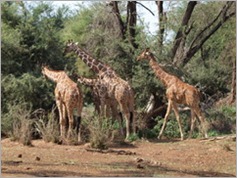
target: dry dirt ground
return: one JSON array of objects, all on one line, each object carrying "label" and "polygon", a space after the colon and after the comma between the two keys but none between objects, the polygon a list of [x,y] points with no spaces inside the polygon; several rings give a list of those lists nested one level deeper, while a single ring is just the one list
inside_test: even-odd
[{"label": "dry dirt ground", "polygon": [[10,141],[8,138],[1,140],[1,158],[2,162],[1,166],[2,176],[38,176],[42,177],[47,176],[53,177],[76,176],[92,176],[96,177],[103,176],[117,176],[130,177],[144,176],[148,177],[153,176],[198,176],[225,177],[229,176],[236,177],[236,144],[235,139],[227,137],[223,139],[207,139],[209,140],[194,139],[182,141],[173,140],[153,141],[142,140],[131,143],[115,143],[109,146],[109,150],[102,152],[97,152],[97,150],[88,150],[88,145],[79,145],[75,146],[63,145],[59,145],[51,143],[46,143],[42,140],[33,140],[33,147],[24,146],[19,143]]}]

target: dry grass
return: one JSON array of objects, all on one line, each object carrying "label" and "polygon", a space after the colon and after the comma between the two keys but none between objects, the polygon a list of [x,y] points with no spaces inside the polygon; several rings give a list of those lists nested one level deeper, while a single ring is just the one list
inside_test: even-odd
[{"label": "dry grass", "polygon": [[92,118],[91,118],[89,122],[91,124],[88,124],[88,128],[90,132],[89,139],[91,147],[101,149],[106,149],[111,136],[113,131],[112,119],[111,118],[107,118],[96,116]]},{"label": "dry grass", "polygon": [[29,119],[28,119],[23,116],[19,116],[19,119],[14,120],[13,125],[13,129],[10,134],[11,136],[11,140],[14,141],[18,141],[24,145],[31,146],[32,146],[32,142],[31,144],[32,139],[33,127],[32,129],[33,121]]},{"label": "dry grass", "polygon": [[35,121],[36,128],[40,135],[46,143],[47,142],[60,143],[60,139],[59,124],[56,118],[54,110],[56,109],[54,107],[51,112],[46,115],[42,115],[37,121]]}]

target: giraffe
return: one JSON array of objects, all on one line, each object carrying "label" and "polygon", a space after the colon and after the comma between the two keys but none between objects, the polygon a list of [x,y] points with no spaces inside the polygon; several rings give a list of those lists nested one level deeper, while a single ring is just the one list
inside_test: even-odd
[{"label": "giraffe", "polygon": [[102,116],[110,117],[109,109],[110,103],[106,87],[98,78],[88,78],[80,76],[79,75],[77,81],[82,84],[88,86],[90,86],[92,89],[94,97],[94,101],[96,110],[99,115]]},{"label": "giraffe", "polygon": [[[121,113],[125,116],[126,126],[126,136],[125,140],[128,140],[129,137],[132,129],[135,134],[135,129],[134,108],[134,94],[133,90],[127,81],[126,81],[119,77],[116,73],[111,67],[92,57],[86,52],[80,48],[77,44],[71,40],[69,40],[66,45],[66,47],[64,53],[72,52],[76,53],[79,58],[86,64],[87,64],[90,69],[96,73],[99,79],[106,87],[110,101],[112,101],[115,99],[119,106]],[[117,118],[119,117],[117,113]]]},{"label": "giraffe", "polygon": [[[78,82],[84,85],[89,86],[91,87],[96,98],[97,99],[99,100],[98,113],[100,117],[107,117],[107,118],[111,117],[111,113],[112,115],[112,122],[114,122],[114,118],[118,117],[117,116],[117,102],[113,98],[112,101],[109,97],[106,86],[102,83],[100,79],[96,78],[88,78],[80,76],[78,76]],[[122,122],[122,118],[120,116],[119,118],[119,122],[121,133],[123,134]]]},{"label": "giraffe", "polygon": [[163,84],[166,88],[166,96],[168,100],[168,105],[164,120],[162,127],[158,136],[158,139],[161,139],[161,137],[165,128],[169,114],[170,114],[172,108],[173,108],[179,127],[181,138],[182,141],[184,138],[183,131],[181,125],[177,104],[184,104],[191,108],[191,126],[190,130],[189,137],[191,137],[195,121],[197,116],[201,123],[203,131],[204,129],[205,138],[207,138],[206,126],[206,122],[199,105],[200,101],[200,93],[195,87],[183,82],[177,77],[173,75],[169,74],[162,69],[156,61],[154,55],[151,53],[149,48],[147,48],[137,57],[137,61],[144,59],[149,61],[149,64],[155,73],[156,77],[160,79]]},{"label": "giraffe", "polygon": [[[66,116],[67,114],[69,126],[68,131],[68,137],[70,137],[72,133],[73,128],[76,127],[76,132],[78,135],[78,140],[80,143],[81,139],[80,128],[81,116],[83,104],[83,99],[82,94],[76,83],[72,81],[64,71],[58,71],[52,70],[45,66],[43,66],[42,69],[42,74],[51,80],[56,83],[56,87],[54,91],[55,95],[56,103],[57,106],[59,111],[60,129],[60,134],[62,138],[65,138],[66,132]],[[73,116],[73,110],[76,109],[77,111],[78,116],[76,120],[77,121],[74,121]]]}]

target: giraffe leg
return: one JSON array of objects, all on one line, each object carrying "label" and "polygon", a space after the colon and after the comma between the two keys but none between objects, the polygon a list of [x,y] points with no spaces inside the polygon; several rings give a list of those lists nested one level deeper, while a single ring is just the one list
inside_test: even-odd
[{"label": "giraffe leg", "polygon": [[112,111],[110,102],[106,99],[105,102],[105,108],[106,106],[105,112],[105,116],[108,118],[112,116],[112,112],[111,114]]},{"label": "giraffe leg", "polygon": [[178,122],[179,130],[180,130],[181,140],[184,140],[184,136],[181,123],[179,114],[177,106],[174,102],[173,105],[173,107],[177,122]]},{"label": "giraffe leg", "polygon": [[[112,126],[114,124],[115,120],[116,120],[120,121],[118,119],[117,108],[117,104],[114,102],[107,102],[106,105],[107,105],[107,109],[111,111],[110,112],[112,117]],[[114,139],[114,132],[112,132],[110,140],[113,141]]]},{"label": "giraffe leg", "polygon": [[130,112],[127,111],[125,114],[126,126],[126,136],[125,140],[127,140],[129,137],[131,133],[130,134],[131,127],[131,123]]},{"label": "giraffe leg", "polygon": [[120,132],[122,136],[126,135],[124,134],[123,125],[123,116],[122,114],[118,112],[118,105],[117,101],[113,100],[115,101],[112,101],[111,106],[113,119],[114,117],[119,123]]},{"label": "giraffe leg", "polygon": [[72,135],[74,122],[73,114],[73,110],[68,106],[66,107],[69,123],[68,133],[68,137],[69,139]]},{"label": "giraffe leg", "polygon": [[207,129],[207,123],[204,118],[204,116],[203,116],[201,111],[199,107],[195,107],[194,111],[198,117],[201,123],[202,129],[202,130],[204,133],[204,137],[207,138],[208,138]]},{"label": "giraffe leg", "polygon": [[62,114],[64,119],[65,125],[64,123],[63,129],[65,130],[64,133],[64,137],[66,135],[68,127],[67,119],[66,114],[66,108],[64,104],[62,104]]},{"label": "giraffe leg", "polygon": [[194,125],[196,120],[195,113],[193,109],[191,109],[191,125],[189,134],[189,138],[193,137],[192,136],[192,134],[194,127]]},{"label": "giraffe leg", "polygon": [[131,111],[130,114],[130,119],[131,121],[133,134],[136,134],[136,124],[135,120],[134,111]]},{"label": "giraffe leg", "polygon": [[130,115],[129,109],[126,104],[126,103],[120,100],[119,104],[120,106],[120,110],[122,111],[121,120],[121,126],[122,124],[122,119],[125,118],[126,128],[126,135],[125,140],[129,140],[128,139],[131,133],[130,132],[131,128],[131,124]]},{"label": "giraffe leg", "polygon": [[60,135],[63,139],[65,136],[65,132],[66,122],[65,118],[66,119],[63,111],[63,107],[64,107],[62,103],[59,99],[56,99],[56,103],[59,111],[59,116],[60,130]]},{"label": "giraffe leg", "polygon": [[159,134],[158,139],[161,139],[161,137],[165,128],[169,114],[170,114],[172,107],[172,102],[170,99],[168,102],[168,105],[164,120],[162,127]]},{"label": "giraffe leg", "polygon": [[78,107],[78,111],[77,109],[78,114],[76,124],[76,132],[78,136],[78,142],[81,142],[81,116],[83,104],[83,102],[81,102]]},{"label": "giraffe leg", "polygon": [[100,98],[101,101],[100,112],[99,116],[100,114],[100,117],[105,117],[105,108],[106,110],[105,105],[105,101],[103,97]]}]

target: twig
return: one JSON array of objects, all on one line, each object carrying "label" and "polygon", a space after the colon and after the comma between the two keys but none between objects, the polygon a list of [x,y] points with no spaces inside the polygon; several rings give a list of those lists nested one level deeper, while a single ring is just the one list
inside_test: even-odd
[{"label": "twig", "polygon": [[91,152],[96,152],[105,154],[110,153],[114,153],[118,155],[136,155],[136,152],[127,151],[123,150],[116,150],[110,149],[106,150],[91,148],[86,148],[86,151]]},{"label": "twig", "polygon": [[139,2],[135,2],[140,5],[150,12],[154,17],[156,15],[148,8]]}]

